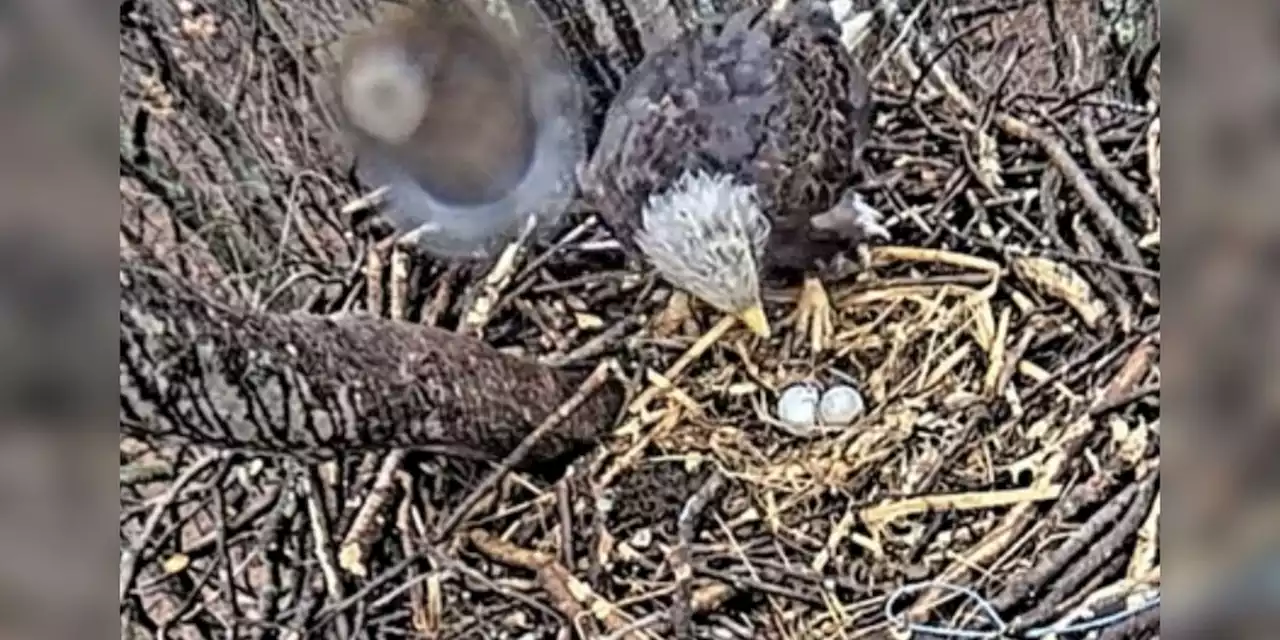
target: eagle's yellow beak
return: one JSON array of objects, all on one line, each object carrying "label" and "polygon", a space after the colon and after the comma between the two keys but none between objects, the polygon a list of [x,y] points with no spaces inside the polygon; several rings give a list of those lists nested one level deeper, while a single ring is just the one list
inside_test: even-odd
[{"label": "eagle's yellow beak", "polygon": [[760,304],[755,304],[743,310],[739,311],[736,315],[740,321],[744,324],[754,333],[762,338],[769,338],[771,335],[771,328]]}]

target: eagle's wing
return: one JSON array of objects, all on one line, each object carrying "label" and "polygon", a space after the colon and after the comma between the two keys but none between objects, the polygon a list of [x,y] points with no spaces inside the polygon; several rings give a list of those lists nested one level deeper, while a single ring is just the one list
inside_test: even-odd
[{"label": "eagle's wing", "polygon": [[645,203],[686,171],[698,168],[732,173],[745,183],[777,182],[783,166],[776,151],[785,148],[786,129],[770,126],[786,97],[775,45],[776,26],[765,17],[765,8],[753,8],[737,12],[726,19],[695,26],[644,59],[629,76],[609,108],[599,143],[580,178],[585,199],[599,210],[602,219],[618,240],[630,249]]},{"label": "eagle's wing", "polygon": [[788,131],[787,145],[778,150],[791,170],[786,181],[778,185],[772,201],[782,210],[775,215],[799,217],[806,220],[835,206],[858,172],[860,153],[868,138],[872,115],[869,84],[865,73],[841,41],[841,28],[826,5],[811,1],[793,3],[786,33],[777,43],[781,71],[787,79],[786,113],[780,115],[778,125]]},{"label": "eagle's wing", "polygon": [[813,219],[841,205],[860,170],[860,154],[868,139],[873,115],[868,77],[842,42],[840,26],[824,3],[794,1],[787,17],[779,21],[786,25],[785,33],[779,32],[776,46],[780,72],[787,82],[786,106],[776,117],[775,126],[789,133],[775,152],[787,170],[784,179],[761,184],[760,200],[773,221],[773,230],[765,254],[767,266],[804,269],[863,240],[860,227],[847,225],[813,224]]}]

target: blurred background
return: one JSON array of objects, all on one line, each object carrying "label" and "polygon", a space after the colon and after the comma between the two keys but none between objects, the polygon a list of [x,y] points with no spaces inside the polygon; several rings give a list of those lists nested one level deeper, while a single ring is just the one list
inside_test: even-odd
[{"label": "blurred background", "polygon": [[108,597],[118,565],[114,528],[118,506],[118,479],[112,468],[114,434],[112,361],[118,332],[109,306],[118,289],[109,237],[119,220],[119,191],[111,187],[112,158],[108,133],[119,76],[111,45],[115,38],[110,4],[56,0],[45,2],[9,2],[0,7],[0,211],[0,431],[0,638],[100,637],[115,633],[117,618]]},{"label": "blurred background", "polygon": [[1271,2],[1202,3],[1181,1],[1161,3],[1171,79],[1164,126],[1173,139],[1161,161],[1171,177],[1164,182],[1174,216],[1165,237],[1173,244],[1164,275],[1169,278],[1170,334],[1164,359],[1164,404],[1171,491],[1161,550],[1171,558],[1164,623],[1171,638],[1210,633],[1224,637],[1260,637],[1275,630],[1280,605],[1280,498],[1277,494],[1277,455],[1280,451],[1280,290],[1276,287],[1280,254],[1280,7]]}]

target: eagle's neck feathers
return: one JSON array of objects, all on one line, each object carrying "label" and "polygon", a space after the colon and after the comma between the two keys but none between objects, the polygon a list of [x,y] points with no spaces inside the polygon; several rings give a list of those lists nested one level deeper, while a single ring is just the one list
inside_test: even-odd
[{"label": "eagle's neck feathers", "polygon": [[761,209],[756,187],[738,182],[731,174],[689,171],[682,174],[670,187],[649,197],[641,212],[641,223],[635,234],[635,242],[660,274],[674,284],[726,312],[736,312],[759,302],[759,261],[771,229],[769,220]]}]

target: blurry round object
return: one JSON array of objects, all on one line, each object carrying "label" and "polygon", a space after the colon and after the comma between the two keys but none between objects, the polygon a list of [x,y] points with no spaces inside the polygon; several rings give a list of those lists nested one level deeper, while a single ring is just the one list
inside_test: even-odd
[{"label": "blurry round object", "polygon": [[777,416],[786,425],[802,429],[812,428],[816,422],[820,393],[818,389],[809,383],[797,383],[783,390],[779,397],[776,410]]},{"label": "blurry round object", "polygon": [[404,241],[444,259],[482,259],[495,256],[505,245],[528,231],[541,240],[562,228],[576,189],[576,166],[586,159],[584,86],[551,27],[529,3],[507,3],[510,22],[488,12],[481,0],[425,0],[407,5],[382,6],[374,24],[353,30],[341,42],[335,79],[338,123],[355,158],[357,178],[370,191],[383,187],[381,211],[403,236]]},{"label": "blurry round object", "polygon": [[823,393],[818,404],[818,415],[821,423],[827,425],[849,425],[865,410],[865,404],[863,398],[859,392],[851,386],[843,384],[836,384]]},{"label": "blurry round object", "polygon": [[422,75],[403,50],[387,47],[373,49],[352,60],[343,81],[341,95],[346,110],[353,124],[388,143],[403,144],[409,141],[426,114],[428,91]]}]

